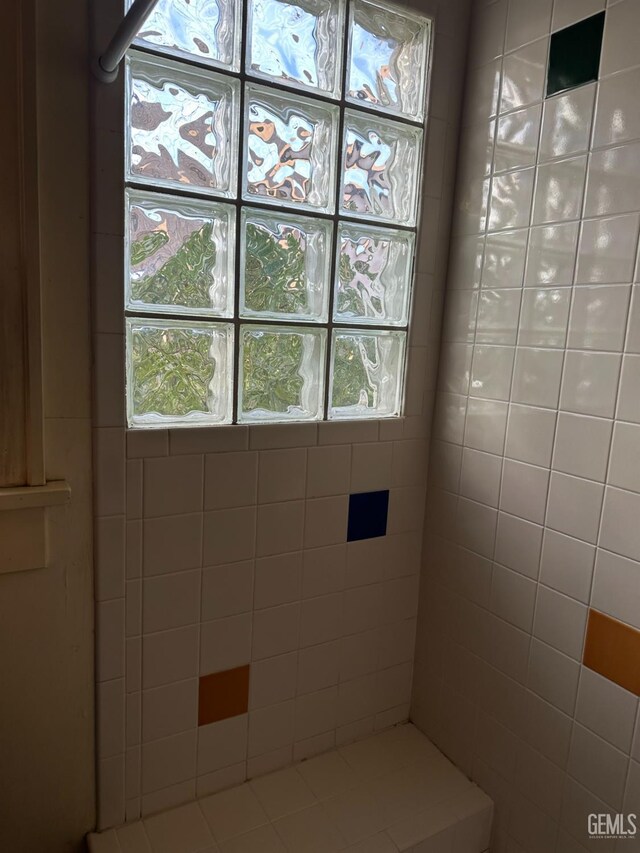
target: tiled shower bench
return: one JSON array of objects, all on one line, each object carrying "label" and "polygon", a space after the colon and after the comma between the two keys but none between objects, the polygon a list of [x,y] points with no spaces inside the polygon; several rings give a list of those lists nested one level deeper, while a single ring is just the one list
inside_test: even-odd
[{"label": "tiled shower bench", "polygon": [[493,802],[411,724],[404,724],[200,800],[88,838],[89,853],[339,853],[399,853],[484,853],[488,848],[493,809]]}]

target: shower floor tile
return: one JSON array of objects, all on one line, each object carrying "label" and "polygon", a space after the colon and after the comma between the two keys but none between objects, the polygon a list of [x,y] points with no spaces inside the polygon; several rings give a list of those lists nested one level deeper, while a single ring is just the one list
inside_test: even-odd
[{"label": "shower floor tile", "polygon": [[488,849],[493,809],[493,802],[411,724],[404,724],[367,738],[189,804],[101,833],[88,835],[89,853],[399,853],[483,853]]}]

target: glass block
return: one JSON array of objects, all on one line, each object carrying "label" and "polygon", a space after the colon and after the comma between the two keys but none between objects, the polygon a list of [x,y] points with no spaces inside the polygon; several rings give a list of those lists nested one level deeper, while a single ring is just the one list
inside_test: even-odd
[{"label": "glass block", "polygon": [[237,71],[239,67],[241,24],[241,0],[160,0],[136,36],[135,43],[160,52],[180,57],[193,58],[211,65]]},{"label": "glass block", "polygon": [[334,202],[336,147],[339,108],[291,94],[279,93],[259,86],[247,85],[245,99],[245,135],[244,198],[272,204],[294,206],[300,209],[313,209],[325,212],[333,212]]},{"label": "glass block", "polygon": [[365,0],[354,0],[351,5],[348,59],[347,100],[390,113],[403,116],[421,122],[424,116],[430,33],[430,20],[422,16],[384,3]]},{"label": "glass block", "polygon": [[334,97],[339,97],[341,72],[345,0],[298,0],[294,3],[281,0],[248,0],[248,44],[246,65],[248,73],[266,79],[298,87],[303,87]]},{"label": "glass block", "polygon": [[126,307],[137,312],[152,311],[158,313],[195,313],[223,317],[233,316],[235,210],[233,206],[131,190],[127,190],[127,246],[125,254],[127,268],[125,281]]},{"label": "glass block", "polygon": [[245,422],[271,422],[316,420],[322,418],[323,410],[326,336],[326,330],[300,327],[252,326],[241,327],[239,420]]},{"label": "glass block", "polygon": [[408,321],[409,300],[415,236],[410,232],[370,227],[358,224],[340,223],[338,235],[338,249],[339,255],[336,273],[333,319],[337,322],[405,326]]},{"label": "glass block", "polygon": [[415,226],[417,214],[417,190],[420,185],[421,170],[422,129],[346,109],[345,116],[343,151],[343,169],[341,189],[341,212],[348,216],[371,218],[411,226]]},{"label": "glass block", "polygon": [[145,427],[192,426],[231,423],[232,416],[233,325],[158,319],[127,318],[127,398],[129,427]]},{"label": "glass block", "polygon": [[332,225],[330,221],[243,208],[242,216],[240,296],[240,315],[244,317],[261,317],[326,322],[328,310]]},{"label": "glass block", "polygon": [[406,333],[402,332],[362,330],[334,329],[332,341],[331,376],[329,419],[353,419],[392,417],[400,414]]},{"label": "glass block", "polygon": [[202,73],[190,70],[185,66],[165,59],[148,60],[137,55],[127,60],[127,103],[126,134],[127,177],[131,180],[172,189],[194,189],[214,195],[233,197],[236,192],[239,84],[236,80],[211,72]]}]

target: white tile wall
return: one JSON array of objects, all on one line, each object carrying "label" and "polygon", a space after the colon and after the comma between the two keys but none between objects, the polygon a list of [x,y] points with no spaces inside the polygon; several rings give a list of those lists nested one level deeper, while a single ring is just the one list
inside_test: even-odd
[{"label": "white tile wall", "polygon": [[[432,445],[411,717],[449,756],[461,762],[498,803],[491,849],[504,853],[571,853],[597,849],[625,850],[625,842],[589,841],[585,824],[588,812],[617,811],[637,795],[638,768],[630,758],[639,743],[638,698],[580,665],[589,606],[640,628],[640,480],[639,457],[640,333],[638,243],[640,228],[640,123],[637,102],[640,56],[636,34],[640,23],[640,5],[634,0],[558,0],[536,3],[476,0],[460,142],[455,228],[445,301],[446,333],[465,356],[442,358]],[[600,80],[544,100],[549,33],[603,10],[607,6]],[[495,472],[502,470],[496,496]]]}]

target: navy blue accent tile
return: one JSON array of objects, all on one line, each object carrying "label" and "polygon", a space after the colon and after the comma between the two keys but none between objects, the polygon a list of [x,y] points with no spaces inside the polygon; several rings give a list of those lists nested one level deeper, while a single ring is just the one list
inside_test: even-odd
[{"label": "navy blue accent tile", "polygon": [[349,507],[347,541],[353,541],[384,536],[387,530],[387,524],[389,497],[389,490],[351,494],[349,500]]},{"label": "navy blue accent tile", "polygon": [[579,86],[598,79],[605,15],[604,11],[556,32],[551,35],[547,84],[547,96]]}]

